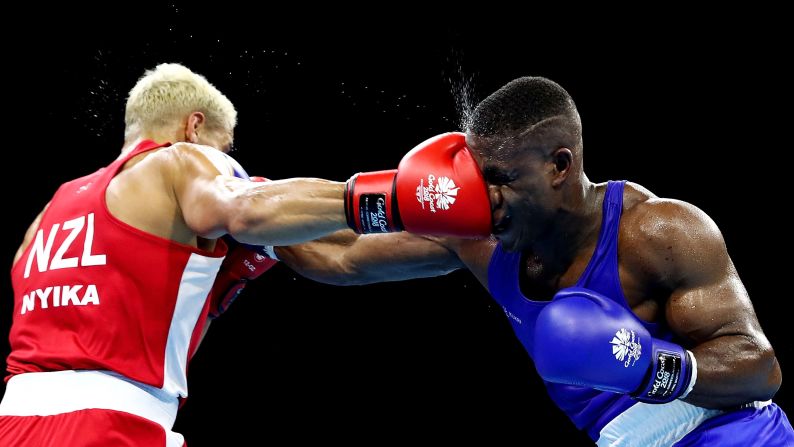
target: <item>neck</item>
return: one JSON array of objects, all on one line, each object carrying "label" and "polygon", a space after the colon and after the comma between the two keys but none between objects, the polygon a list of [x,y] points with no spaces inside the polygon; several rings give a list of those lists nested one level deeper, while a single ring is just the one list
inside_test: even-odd
[{"label": "neck", "polygon": [[601,202],[600,197],[602,193],[583,173],[575,181],[568,185],[562,196],[562,204],[553,218],[554,224],[547,233],[538,238],[537,242],[531,245],[530,249],[541,258],[567,264],[583,247],[589,243],[600,228],[601,216]]},{"label": "neck", "polygon": [[127,154],[140,144],[143,140],[151,140],[160,143],[170,142],[174,143],[178,141],[184,141],[184,138],[179,138],[176,131],[159,130],[157,131],[151,131],[139,132],[126,138],[120,155],[122,157]]}]

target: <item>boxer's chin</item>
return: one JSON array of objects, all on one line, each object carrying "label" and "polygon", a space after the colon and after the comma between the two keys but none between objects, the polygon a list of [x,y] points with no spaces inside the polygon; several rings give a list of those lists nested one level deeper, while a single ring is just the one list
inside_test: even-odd
[{"label": "boxer's chin", "polygon": [[503,250],[510,252],[520,252],[532,245],[532,238],[537,236],[530,231],[526,231],[526,227],[514,223],[508,227],[504,231],[494,235],[501,245]]}]

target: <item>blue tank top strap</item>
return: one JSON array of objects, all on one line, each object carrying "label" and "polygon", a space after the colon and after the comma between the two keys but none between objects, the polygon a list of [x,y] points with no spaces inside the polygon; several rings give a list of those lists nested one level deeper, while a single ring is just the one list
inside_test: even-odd
[{"label": "blue tank top strap", "polygon": [[588,288],[609,297],[628,308],[627,302],[623,294],[618,273],[618,249],[619,227],[623,204],[623,192],[625,181],[609,181],[607,186],[602,205],[602,219],[600,232],[595,250],[585,270],[577,281],[576,286]]},{"label": "blue tank top strap", "polygon": [[504,294],[521,294],[519,286],[519,265],[521,254],[520,252],[512,253],[504,251],[500,243],[497,243],[489,263],[488,272],[488,289],[492,295],[501,296]]}]

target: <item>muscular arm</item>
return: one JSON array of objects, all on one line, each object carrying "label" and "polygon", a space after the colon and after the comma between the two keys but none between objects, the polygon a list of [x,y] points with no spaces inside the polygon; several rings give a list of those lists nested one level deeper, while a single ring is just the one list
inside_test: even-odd
[{"label": "muscular arm", "polygon": [[175,196],[187,226],[200,237],[213,239],[228,233],[240,242],[262,245],[287,245],[314,239],[347,227],[344,211],[343,196],[344,184],[320,179],[300,178],[262,183],[254,183],[229,176],[220,175],[216,168],[197,150],[186,143],[169,148],[177,162],[172,165],[178,167],[172,172]]},{"label": "muscular arm", "polygon": [[401,233],[358,235],[348,229],[321,239],[303,244],[276,248],[276,255],[294,270],[303,276],[321,282],[339,285],[352,285],[444,275],[464,266],[455,252],[447,246],[453,245],[449,239]]},{"label": "muscular arm", "polygon": [[696,386],[685,400],[695,405],[711,408],[733,406],[753,401],[771,399],[781,384],[781,372],[772,347],[762,331],[747,293],[728,254],[721,233],[713,221],[703,212],[688,203],[664,200],[653,206],[660,212],[649,223],[656,225],[647,246],[655,252],[655,269],[672,291],[665,307],[666,320],[672,330],[686,341],[685,345],[695,356],[698,365]]}]

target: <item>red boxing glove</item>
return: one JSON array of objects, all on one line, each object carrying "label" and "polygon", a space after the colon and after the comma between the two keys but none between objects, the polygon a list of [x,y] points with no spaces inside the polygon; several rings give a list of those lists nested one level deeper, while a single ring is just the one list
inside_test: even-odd
[{"label": "red boxing glove", "polygon": [[225,238],[230,247],[217,275],[209,296],[209,311],[208,316],[212,319],[219,317],[231,304],[237,297],[249,281],[255,279],[275,265],[278,261],[267,256],[262,247],[258,247],[240,244],[230,238]]},{"label": "red boxing glove", "polygon": [[383,233],[406,230],[414,233],[445,236],[472,237],[487,237],[491,232],[491,216],[487,188],[481,172],[465,144],[465,133],[453,132],[433,137],[420,144],[403,157],[397,170],[381,171],[355,174],[346,184],[345,197],[345,208],[349,226],[359,233]]}]

